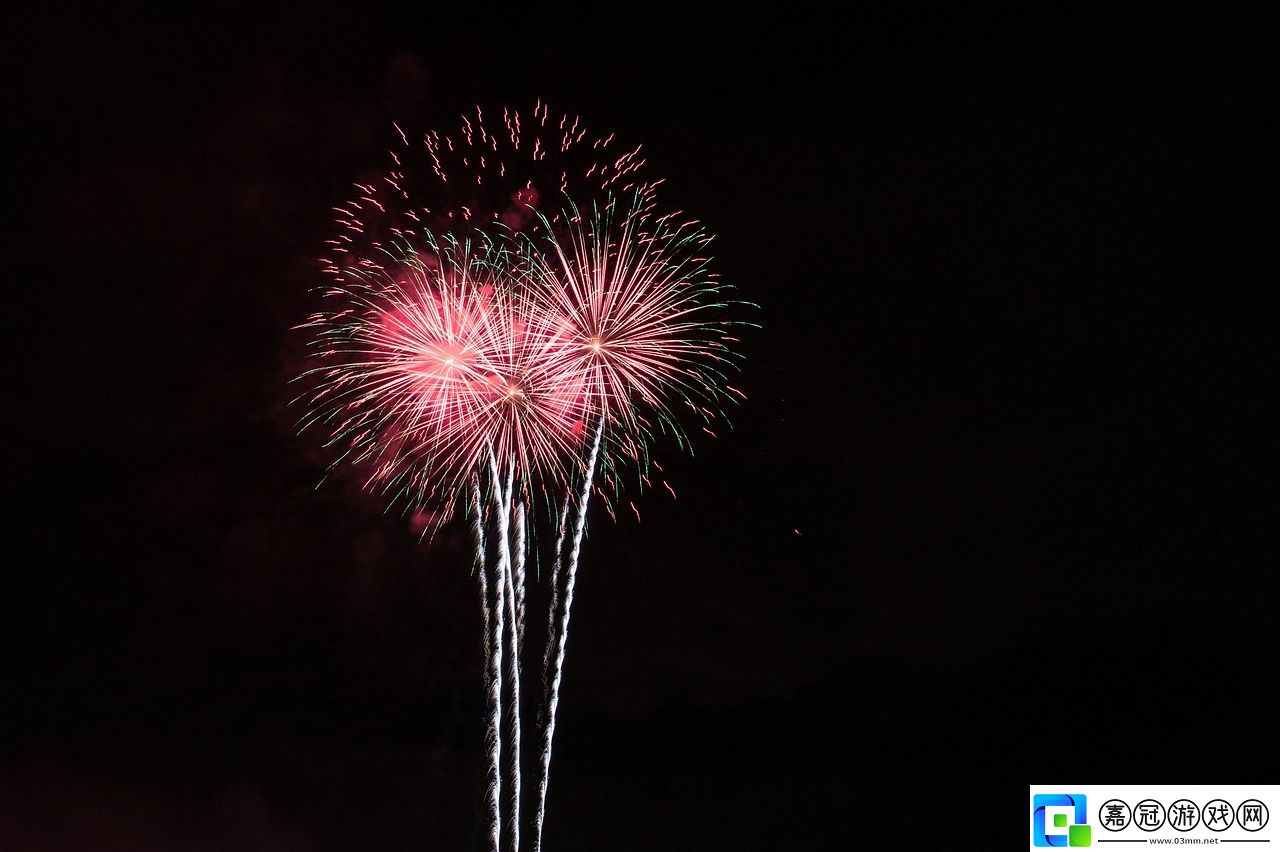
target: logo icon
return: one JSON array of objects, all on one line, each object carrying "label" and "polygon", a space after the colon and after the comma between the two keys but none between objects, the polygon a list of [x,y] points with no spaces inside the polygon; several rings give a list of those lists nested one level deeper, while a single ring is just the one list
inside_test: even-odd
[{"label": "logo icon", "polygon": [[1036,794],[1033,798],[1033,844],[1038,847],[1086,847],[1091,845],[1091,827],[1087,822],[1086,796],[1082,794]]}]

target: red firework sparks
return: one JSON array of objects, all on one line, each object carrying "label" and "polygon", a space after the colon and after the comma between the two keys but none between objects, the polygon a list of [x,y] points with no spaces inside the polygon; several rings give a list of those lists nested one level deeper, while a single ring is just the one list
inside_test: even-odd
[{"label": "red firework sparks", "polygon": [[413,138],[399,131],[400,144],[390,152],[393,165],[378,177],[355,184],[353,198],[335,209],[338,232],[328,243],[328,255],[321,259],[327,272],[341,278],[346,270],[379,264],[378,250],[387,245],[417,244],[429,232],[491,234],[495,225],[515,232],[537,225],[535,214],[548,199],[556,203],[566,194],[582,203],[613,193],[651,199],[659,182],[643,178],[645,162],[638,147],[623,147],[611,134],[602,137],[591,133],[578,117],[553,114],[540,100],[530,114],[507,108],[487,113],[479,107],[461,118],[459,130],[448,136],[433,130]]}]

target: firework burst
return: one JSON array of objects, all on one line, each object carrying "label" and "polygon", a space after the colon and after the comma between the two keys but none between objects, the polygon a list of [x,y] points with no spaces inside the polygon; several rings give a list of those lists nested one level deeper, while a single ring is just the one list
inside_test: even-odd
[{"label": "firework burst", "polygon": [[727,373],[736,365],[734,323],[720,316],[729,304],[728,289],[709,269],[706,251],[712,237],[694,223],[681,222],[677,214],[656,215],[647,210],[647,199],[636,195],[621,199],[607,196],[584,213],[568,198],[556,222],[539,212],[544,229],[518,239],[522,285],[544,314],[543,326],[557,335],[556,358],[563,373],[588,377],[590,407],[619,439],[647,443],[656,430],[685,440],[681,416],[687,414],[705,426],[720,416],[720,406],[735,392],[727,383]]},{"label": "firework burst", "polygon": [[356,462],[368,470],[368,484],[413,505],[445,503],[464,487],[470,474],[491,454],[522,478],[522,487],[534,481],[561,482],[582,440],[588,403],[587,376],[560,356],[562,331],[535,302],[514,289],[504,253],[496,247],[429,238],[426,251],[402,250],[395,259],[349,274],[347,281],[326,288],[327,308],[308,320],[319,365],[303,374],[315,384],[304,425],[328,429],[328,442],[339,452],[334,464]]},{"label": "firework burst", "polygon": [[478,109],[453,137],[432,132],[392,153],[394,165],[380,180],[356,185],[357,198],[336,209],[339,228],[325,260],[324,306],[300,326],[309,333],[315,365],[299,378],[308,385],[302,427],[324,432],[335,465],[355,464],[367,473],[366,485],[409,507],[431,507],[439,522],[464,505],[470,520],[483,612],[488,757],[487,790],[489,849],[521,850],[522,758],[521,657],[526,620],[526,563],[539,523],[538,505],[559,510],[549,574],[550,598],[542,672],[532,849],[541,850],[554,733],[577,573],[591,495],[620,488],[620,469],[633,466],[647,483],[650,442],[665,435],[688,447],[687,421],[709,433],[724,404],[741,395],[726,379],[737,364],[735,322],[725,318],[729,292],[709,268],[707,232],[675,213],[658,212],[654,181],[643,178],[639,149],[619,149],[610,137],[592,137],[577,119],[554,118],[540,102],[528,118],[505,109],[497,126]]}]

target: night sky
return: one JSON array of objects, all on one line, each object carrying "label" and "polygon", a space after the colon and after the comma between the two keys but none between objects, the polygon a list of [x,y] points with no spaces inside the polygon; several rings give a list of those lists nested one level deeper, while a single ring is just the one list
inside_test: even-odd
[{"label": "night sky", "polygon": [[1252,156],[1275,157],[1254,104],[1275,76],[1276,21],[889,16],[742,7],[726,16],[605,4],[581,11],[451,11],[416,5],[211,13],[46,13],[5,25],[6,164],[5,303],[0,848],[28,850],[461,850],[482,848],[483,709],[478,611],[465,529],[449,526],[429,544],[348,476],[317,486],[326,458],[286,405],[304,341],[290,329],[312,309],[324,239],[351,183],[384,167],[399,123],[452,130],[472,104],[531,106],[536,98],[645,148],[668,198],[716,232],[717,270],[760,306],[739,385],[750,395],[719,440],[698,440],[693,458],[663,451],[678,497],[648,492],[615,522],[594,505],[574,613],[547,824],[549,850],[799,850],[959,848],[978,836],[1024,838],[1026,783],[1259,783],[1276,781],[1276,421],[1276,277],[1257,273],[1251,256],[1276,238]]}]

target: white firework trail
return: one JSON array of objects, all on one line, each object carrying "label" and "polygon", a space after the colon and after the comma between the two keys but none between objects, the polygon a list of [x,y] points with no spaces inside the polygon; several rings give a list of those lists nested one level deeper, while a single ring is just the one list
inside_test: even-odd
[{"label": "white firework trail", "polygon": [[[545,648],[542,669],[544,680],[544,703],[549,685],[546,681],[555,649],[556,642],[559,601],[559,591],[563,549],[568,520],[568,516],[572,495],[566,491],[561,510],[554,551],[554,558],[550,574],[551,596],[548,613],[547,643]],[[545,726],[545,717],[542,722]]]},{"label": "white firework trail", "polygon": [[505,631],[507,665],[506,676],[508,684],[510,756],[508,797],[509,801],[508,820],[510,824],[512,852],[519,852],[521,785],[520,743],[521,739],[520,708],[520,674],[517,632],[518,628],[513,578],[511,541],[512,523],[513,466],[509,464],[505,484],[501,481],[498,466],[491,451],[489,456],[491,475],[495,483],[493,496],[497,517],[499,543],[498,560],[502,593],[500,606],[504,608],[508,625]]},{"label": "white firework trail", "polygon": [[502,610],[500,605],[501,585],[496,576],[493,584],[494,598],[489,598],[488,563],[484,532],[484,506],[478,478],[473,476],[471,494],[472,508],[474,512],[473,528],[482,601],[486,681],[489,722],[487,734],[489,757],[487,788],[490,852],[501,852],[501,640],[503,628]]},{"label": "white firework trail", "polygon": [[546,797],[549,780],[549,771],[560,685],[563,669],[578,560],[585,527],[586,515],[593,484],[594,474],[604,428],[604,416],[597,421],[592,447],[589,454],[582,486],[579,494],[572,545],[567,565],[564,598],[551,673],[541,755],[537,810],[535,816],[534,851],[540,852],[545,811]]},{"label": "white firework trail", "polygon": [[[554,549],[554,556],[549,574],[550,594],[546,640],[541,670],[542,682],[541,703],[539,707],[537,729],[541,739],[545,742],[551,686],[551,668],[557,646],[560,594],[565,539],[568,526],[569,512],[573,496],[572,491],[566,490],[562,503]],[[542,815],[544,811],[547,781],[545,768],[550,760],[544,747],[544,755],[540,760],[539,768],[538,807],[535,813],[535,835],[534,848],[539,850],[542,830]]]},{"label": "white firework trail", "polygon": [[525,572],[527,549],[526,514],[523,497],[515,504],[514,515],[514,547],[517,630],[517,642],[518,650],[523,648],[525,620]]}]

